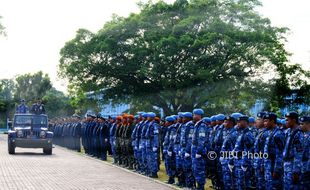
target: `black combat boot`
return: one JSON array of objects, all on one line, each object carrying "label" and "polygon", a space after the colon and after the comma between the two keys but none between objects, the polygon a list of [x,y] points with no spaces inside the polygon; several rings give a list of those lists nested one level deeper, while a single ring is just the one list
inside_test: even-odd
[{"label": "black combat boot", "polygon": [[166,182],[169,184],[174,184],[175,182],[175,181],[174,177],[169,177],[168,181]]},{"label": "black combat boot", "polygon": [[157,173],[153,173],[148,177],[154,178],[158,178],[158,177]]}]

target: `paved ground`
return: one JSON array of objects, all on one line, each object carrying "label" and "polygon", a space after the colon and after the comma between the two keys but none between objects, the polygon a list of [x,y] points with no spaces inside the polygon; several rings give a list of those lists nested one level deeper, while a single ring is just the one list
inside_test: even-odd
[{"label": "paved ground", "polygon": [[129,190],[163,190],[170,189],[168,186],[158,183],[153,180],[131,173],[97,160],[57,147],[53,149],[53,155],[48,156],[43,154],[41,149],[26,149],[16,148],[16,155],[9,155],[7,151],[7,135],[0,134],[0,189],[23,189],[21,190],[29,189],[50,190],[61,189],[89,189],[120,190],[124,189]]}]

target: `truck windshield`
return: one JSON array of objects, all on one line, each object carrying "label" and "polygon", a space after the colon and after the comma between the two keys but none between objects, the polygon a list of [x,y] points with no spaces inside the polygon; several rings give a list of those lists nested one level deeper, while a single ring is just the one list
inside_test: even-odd
[{"label": "truck windshield", "polygon": [[47,123],[47,118],[44,116],[27,115],[17,115],[19,116],[15,116],[14,123],[15,126],[23,126],[40,125],[46,125]]}]

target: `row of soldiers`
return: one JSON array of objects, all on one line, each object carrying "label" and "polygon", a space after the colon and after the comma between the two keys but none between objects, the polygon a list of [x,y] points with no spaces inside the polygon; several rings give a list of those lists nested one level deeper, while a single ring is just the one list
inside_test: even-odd
[{"label": "row of soldiers", "polygon": [[174,184],[177,177],[179,187],[186,187],[196,189],[204,189],[206,178],[210,178],[214,189],[308,189],[310,182],[309,145],[310,117],[303,117],[299,118],[297,113],[293,112],[287,114],[285,119],[280,120],[274,113],[260,112],[256,119],[238,113],[234,113],[228,116],[221,114],[210,117],[203,117],[204,113],[203,109],[196,109],[191,112],[185,112],[166,117],[163,122],[152,112],[139,112],[136,116],[125,114],[115,117],[104,118],[100,115],[97,116],[90,114],[82,121],[77,118],[60,122],[54,122],[54,143],[79,151],[81,141],[86,154],[106,160],[108,150],[113,155],[114,163],[134,170],[145,175],[156,178],[160,163],[160,152],[165,163],[166,172],[169,177],[167,183]]},{"label": "row of soldiers", "polygon": [[[309,174],[310,170],[309,155],[309,145],[310,117],[303,117],[299,119],[297,113],[293,112],[286,114],[286,123],[282,120],[278,120],[276,114],[272,113],[261,112],[257,116],[257,120],[250,118],[239,113],[235,113],[229,116],[221,114],[207,118],[202,118],[203,110],[199,109],[192,112],[181,113],[177,116],[170,116],[166,118],[168,129],[164,143],[165,159],[166,170],[169,177],[168,183],[174,183],[174,178],[177,177],[180,186],[193,187],[197,185],[196,189],[204,189],[205,181],[206,177],[211,178],[214,189],[308,189],[310,183]],[[301,127],[298,126],[299,122],[301,122]]]},{"label": "row of soldiers", "polygon": [[57,118],[49,121],[49,131],[53,131],[54,135],[53,139],[53,143],[57,145],[65,147],[69,149],[74,150],[78,152],[81,152],[81,132],[82,124],[80,116],[73,116],[75,117],[63,118]]}]

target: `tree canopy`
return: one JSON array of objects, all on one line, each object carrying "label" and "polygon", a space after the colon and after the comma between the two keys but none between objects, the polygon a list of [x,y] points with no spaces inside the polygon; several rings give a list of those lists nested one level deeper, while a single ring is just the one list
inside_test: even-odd
[{"label": "tree canopy", "polygon": [[32,74],[26,74],[18,76],[15,80],[16,80],[16,98],[21,99],[25,99],[28,101],[33,101],[39,98],[41,99],[45,94],[46,92],[52,88],[52,84],[48,75],[42,73],[44,72],[40,71],[39,72]]},{"label": "tree canopy", "polygon": [[53,87],[47,91],[46,92],[42,99],[45,105],[45,107],[48,113],[48,116],[51,118],[62,116],[67,116],[69,113],[70,115],[74,114],[75,110],[73,106],[71,106],[70,102],[70,98],[67,96],[62,92],[57,90]]},{"label": "tree canopy", "polygon": [[294,67],[287,64],[289,54],[284,48],[285,36],[288,29],[271,26],[270,20],[261,16],[255,9],[262,4],[257,0],[176,0],[172,5],[161,1],[154,3],[150,2],[140,5],[140,12],[129,16],[125,18],[114,15],[111,21],[106,23],[96,34],[84,29],[79,29],[75,38],[67,42],[60,52],[59,75],[69,80],[71,89],[77,92],[100,91],[104,90],[104,99],[125,100],[130,99],[131,104],[146,101],[154,106],[162,108],[168,113],[192,108],[199,105],[204,106],[212,106],[217,102],[230,107],[230,111],[235,105],[232,95],[242,97],[237,105],[239,110],[248,103],[254,101],[255,94],[267,95],[263,91],[272,93],[270,87],[265,91],[268,84],[261,81],[262,73],[267,71],[274,74],[273,79],[282,79],[269,82],[277,85],[282,82],[290,82],[288,76],[296,74]]},{"label": "tree canopy", "polygon": [[28,106],[30,106],[35,103],[38,98],[42,99],[46,107],[46,111],[50,118],[61,116],[65,116],[72,115],[75,111],[75,107],[71,103],[71,98],[62,92],[57,90],[53,87],[51,82],[49,76],[41,71],[33,74],[28,73],[23,75],[20,75],[13,79],[0,79],[0,110],[1,116],[0,121],[3,116],[8,116],[14,114],[16,106],[19,104],[21,99],[25,99]]}]

